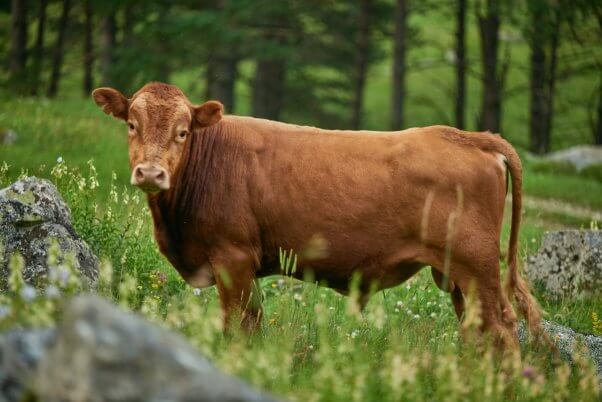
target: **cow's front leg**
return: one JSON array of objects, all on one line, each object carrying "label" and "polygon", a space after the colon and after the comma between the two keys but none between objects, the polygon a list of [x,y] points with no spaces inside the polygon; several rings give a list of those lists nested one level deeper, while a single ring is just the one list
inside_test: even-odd
[{"label": "cow's front leg", "polygon": [[237,248],[232,247],[215,253],[210,259],[215,278],[221,305],[225,332],[230,328],[234,317],[240,317],[240,325],[246,332],[251,332],[259,326],[262,314],[261,299],[261,290],[259,284],[255,279],[255,262],[251,254]]}]

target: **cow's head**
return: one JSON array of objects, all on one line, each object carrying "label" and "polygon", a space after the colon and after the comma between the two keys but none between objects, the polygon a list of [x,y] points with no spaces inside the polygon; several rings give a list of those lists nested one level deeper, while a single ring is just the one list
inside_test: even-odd
[{"label": "cow's head", "polygon": [[199,135],[199,129],[215,124],[221,119],[223,112],[223,105],[216,101],[209,101],[199,106],[192,105],[180,89],[171,85],[160,83],[151,83],[144,86],[129,99],[117,90],[105,87],[94,90],[92,95],[96,103],[105,112],[127,123],[130,165],[132,169],[131,184],[139,187],[146,192],[154,193],[170,189],[171,180],[178,170],[185,145],[191,135]]}]

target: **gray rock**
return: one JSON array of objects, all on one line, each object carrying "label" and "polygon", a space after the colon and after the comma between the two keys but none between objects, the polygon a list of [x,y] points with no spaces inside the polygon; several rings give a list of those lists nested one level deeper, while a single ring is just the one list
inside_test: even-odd
[{"label": "gray rock", "polygon": [[[556,345],[562,357],[568,361],[572,362],[575,351],[575,347],[580,344],[587,347],[591,359],[596,364],[600,384],[602,385],[602,337],[589,334],[581,334],[568,327],[563,326],[543,319],[542,323],[544,331],[548,334],[550,338]],[[519,327],[519,340],[524,343],[528,336],[524,322]]]},{"label": "gray rock", "polygon": [[525,268],[525,272],[532,283],[543,286],[546,296],[553,298],[560,298],[564,297],[577,298],[599,297],[602,293],[602,231],[596,230],[566,230],[545,233],[538,253],[528,258]]},{"label": "gray rock", "polygon": [[592,165],[602,164],[602,146],[590,145],[581,145],[559,151],[550,153],[542,159],[558,162],[567,162],[572,164],[579,171]]},{"label": "gray rock", "polygon": [[130,313],[123,312],[104,300],[91,296],[82,296],[74,299],[66,311],[61,325],[57,330],[55,342],[40,362],[35,384],[36,395],[44,395],[44,400],[49,402],[90,401],[224,401],[274,401],[269,397],[259,393],[240,381],[220,372],[181,337],[154,326]]},{"label": "gray rock", "polygon": [[46,180],[29,177],[13,183],[10,187],[0,190],[0,245],[4,250],[0,254],[0,289],[5,289],[9,269],[8,264],[11,255],[16,252],[20,253],[25,259],[25,266],[23,273],[24,280],[33,285],[39,285],[47,273],[47,264],[48,250],[53,239],[57,242],[63,256],[73,256],[73,262],[84,277],[92,283],[96,280],[98,271],[98,260],[87,245],[76,233],[71,222],[70,210],[53,184]]},{"label": "gray rock", "polygon": [[0,335],[0,402],[22,402],[31,390],[33,378],[39,362],[52,342],[53,338],[53,330],[27,331],[16,330]]}]

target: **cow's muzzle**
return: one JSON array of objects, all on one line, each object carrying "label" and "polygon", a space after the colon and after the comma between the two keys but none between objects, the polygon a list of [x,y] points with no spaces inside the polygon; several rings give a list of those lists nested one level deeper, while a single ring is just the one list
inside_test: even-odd
[{"label": "cow's muzzle", "polygon": [[134,167],[131,178],[131,184],[140,188],[144,191],[152,193],[168,190],[170,186],[169,174],[165,169],[159,166],[143,163]]}]

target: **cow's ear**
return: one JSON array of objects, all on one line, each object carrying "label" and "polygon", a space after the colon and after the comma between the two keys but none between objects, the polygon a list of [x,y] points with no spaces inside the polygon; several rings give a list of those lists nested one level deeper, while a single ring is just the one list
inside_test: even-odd
[{"label": "cow's ear", "polygon": [[122,93],[115,89],[106,87],[96,88],[92,93],[92,96],[96,104],[107,114],[112,115],[119,119],[127,120],[128,116],[129,101]]},{"label": "cow's ear", "polygon": [[224,106],[218,101],[211,100],[213,101],[208,101],[199,106],[194,107],[194,118],[197,123],[202,127],[207,127],[215,124],[220,121],[224,112]]}]

